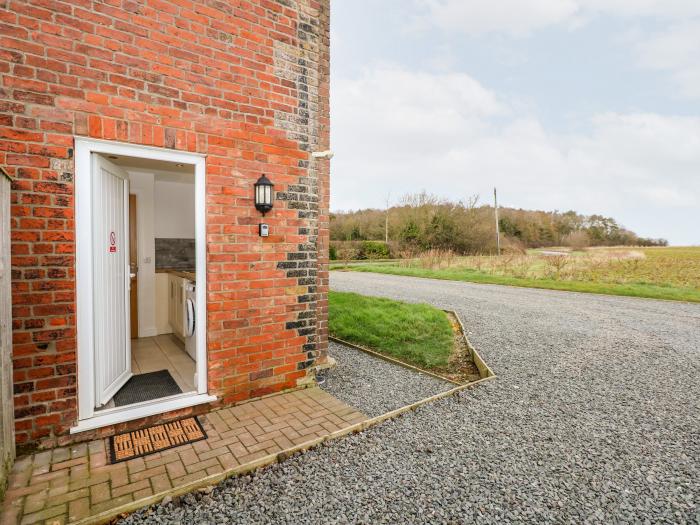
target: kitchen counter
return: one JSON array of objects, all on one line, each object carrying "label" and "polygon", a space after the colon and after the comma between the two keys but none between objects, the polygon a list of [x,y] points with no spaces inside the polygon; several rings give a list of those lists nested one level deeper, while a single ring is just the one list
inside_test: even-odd
[{"label": "kitchen counter", "polygon": [[160,268],[156,269],[156,273],[165,273],[174,275],[191,281],[196,283],[196,275],[194,269],[190,270],[191,269],[176,269]]}]

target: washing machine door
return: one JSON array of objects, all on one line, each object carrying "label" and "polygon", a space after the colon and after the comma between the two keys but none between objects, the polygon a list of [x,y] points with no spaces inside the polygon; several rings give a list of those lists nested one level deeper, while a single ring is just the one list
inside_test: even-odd
[{"label": "washing machine door", "polygon": [[186,303],[186,319],[185,334],[188,338],[193,336],[195,332],[195,311],[194,302],[191,298],[187,298]]}]

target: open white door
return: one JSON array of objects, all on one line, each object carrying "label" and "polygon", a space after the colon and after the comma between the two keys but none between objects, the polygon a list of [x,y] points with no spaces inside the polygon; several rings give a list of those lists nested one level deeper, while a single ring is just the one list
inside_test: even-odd
[{"label": "open white door", "polygon": [[129,298],[130,277],[129,264],[129,229],[128,225],[129,185],[128,175],[120,168],[98,154],[92,153],[93,260],[93,291],[95,404],[99,407],[107,403],[131,377],[131,352]]}]

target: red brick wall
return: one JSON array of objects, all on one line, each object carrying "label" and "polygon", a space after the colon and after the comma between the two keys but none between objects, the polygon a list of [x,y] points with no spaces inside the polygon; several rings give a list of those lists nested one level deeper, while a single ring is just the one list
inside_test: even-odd
[{"label": "red brick wall", "polygon": [[[18,444],[49,441],[65,434],[77,417],[73,155],[74,136],[85,136],[207,154],[207,195],[208,347],[210,392],[229,403],[296,386],[326,347],[327,320],[328,161],[314,161],[309,153],[329,147],[329,0],[0,0],[0,162],[13,177],[12,222],[13,311],[16,426]],[[260,218],[252,203],[252,183],[264,172],[275,182],[278,201],[267,218],[273,234],[263,241],[256,233]]]}]

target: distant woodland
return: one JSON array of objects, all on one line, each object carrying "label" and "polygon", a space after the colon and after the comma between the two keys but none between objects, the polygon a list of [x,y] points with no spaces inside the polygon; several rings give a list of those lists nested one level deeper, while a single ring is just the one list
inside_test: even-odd
[{"label": "distant woodland", "polygon": [[[399,205],[391,207],[387,210],[370,209],[331,213],[331,259],[362,259],[411,257],[429,250],[448,250],[460,255],[489,254],[496,252],[496,224],[493,206],[480,204],[476,197],[466,201],[452,202],[424,193],[404,197]],[[499,219],[502,250],[522,252],[530,248],[567,246],[577,249],[595,246],[664,246],[668,244],[666,240],[642,238],[618,224],[615,219],[598,215],[582,215],[574,211],[552,212],[505,208],[499,208]]]}]

